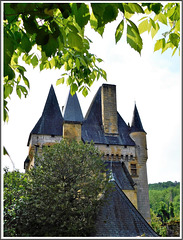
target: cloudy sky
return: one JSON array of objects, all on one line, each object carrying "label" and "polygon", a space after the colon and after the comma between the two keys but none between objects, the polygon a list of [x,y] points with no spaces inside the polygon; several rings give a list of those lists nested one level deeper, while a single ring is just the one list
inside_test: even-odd
[{"label": "cloudy sky", "polygon": [[[143,48],[141,56],[128,45],[124,36],[116,46],[114,36],[115,30],[120,20],[120,18],[115,22],[107,25],[104,34],[102,38],[89,27],[86,30],[86,34],[93,42],[90,50],[105,61],[99,65],[107,72],[108,79],[107,83],[116,85],[117,93],[117,105],[118,111],[126,123],[131,123],[134,106],[135,101],[139,112],[143,126],[147,134],[148,157],[147,166],[149,183],[153,183],[167,181],[181,181],[181,79],[180,58],[177,52],[172,58],[169,50],[163,54],[159,52],[152,53],[156,37],[153,41],[148,33],[143,33]],[[14,93],[9,102],[9,122],[2,125],[2,140],[3,144],[7,149],[16,168],[24,173],[23,165],[28,153],[27,141],[30,133],[40,117],[42,113],[51,84],[53,84],[58,100],[60,107],[64,106],[70,88],[65,85],[56,86],[56,80],[61,77],[62,71],[53,69],[40,72],[38,68],[33,69],[32,67],[26,66],[27,72],[26,76],[30,81],[30,92],[26,99],[24,98],[20,99]],[[100,79],[94,83],[89,94],[85,99],[79,92],[78,96],[84,116],[96,92],[105,80]],[[7,156],[2,156],[2,167],[8,166],[11,171],[13,168],[11,161]]]}]

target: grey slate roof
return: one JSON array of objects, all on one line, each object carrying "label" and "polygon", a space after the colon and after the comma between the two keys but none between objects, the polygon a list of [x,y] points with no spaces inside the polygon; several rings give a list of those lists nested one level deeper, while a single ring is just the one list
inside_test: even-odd
[{"label": "grey slate roof", "polygon": [[84,120],[83,117],[82,111],[76,94],[73,95],[73,97],[69,91],[69,93],[68,98],[66,104],[64,108],[64,114],[63,112],[64,117],[64,121],[78,122],[82,122]]},{"label": "grey slate roof", "polygon": [[145,132],[143,128],[139,114],[137,108],[135,103],[135,105],[133,115],[131,127],[131,132]]},{"label": "grey slate roof", "polygon": [[133,180],[128,171],[128,170],[125,165],[124,162],[116,161],[105,161],[105,165],[108,170],[107,173],[112,169],[113,176],[115,180],[121,189],[126,190],[134,190],[134,186],[135,184]]},{"label": "grey slate roof", "polygon": [[118,125],[119,135],[113,136],[105,135],[104,132],[102,125],[102,120],[101,99],[101,87],[100,87],[93,100],[87,113],[84,121],[82,127],[82,138],[84,142],[91,142],[92,139],[95,143],[102,144],[131,145],[135,145],[134,141],[130,138],[129,133],[129,128],[122,118],[119,113],[117,113],[118,121]]},{"label": "grey slate roof", "polygon": [[50,89],[45,105],[42,115],[38,121],[35,126],[32,130],[29,137],[28,144],[29,145],[30,138],[32,134],[49,135],[55,135],[62,136],[63,132],[62,128],[63,120],[63,119],[59,106],[55,93],[53,86],[51,85]]},{"label": "grey slate roof", "polygon": [[136,237],[145,234],[145,237],[158,237],[158,236],[151,227],[142,216],[126,196],[115,181],[111,183],[114,187],[110,193],[103,196],[105,201],[102,207],[101,207],[97,216],[96,225],[96,232],[91,235],[94,237]]}]

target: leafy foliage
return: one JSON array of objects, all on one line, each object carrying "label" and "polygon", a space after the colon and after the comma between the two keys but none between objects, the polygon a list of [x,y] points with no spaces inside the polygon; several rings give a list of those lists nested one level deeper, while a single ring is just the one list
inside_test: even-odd
[{"label": "leafy foliage", "polygon": [[[28,172],[28,183],[20,194],[26,199],[21,206],[18,201],[16,207],[21,209],[15,213],[15,226],[11,236],[41,236],[45,237],[49,236],[53,237],[74,236],[89,236],[94,230],[94,222],[99,207],[102,203],[101,197],[104,191],[108,189],[108,181],[105,175],[104,165],[98,150],[91,144],[78,143],[74,141],[68,142],[65,140],[60,141],[62,142],[49,147],[44,147],[42,157],[36,156],[35,167]],[[7,183],[10,180],[6,176],[5,183],[7,186],[6,196],[8,192],[12,194],[12,190]],[[11,207],[10,200],[6,205],[8,210],[5,214],[5,218]],[[10,225],[7,225],[7,236],[11,229],[9,229]],[[22,230],[17,232],[17,225]],[[15,202],[19,196],[15,195]],[[8,173],[8,177],[12,175],[12,173]]]},{"label": "leafy foliage", "polygon": [[[14,88],[19,98],[27,95],[30,87],[29,80],[25,77],[26,69],[18,64],[18,60],[21,56],[25,63],[34,67],[39,66],[40,70],[49,69],[64,69],[65,71],[57,81],[57,85],[66,82],[71,88],[72,95],[77,91],[81,91],[85,97],[92,84],[101,77],[107,80],[107,76],[105,71],[96,65],[102,61],[102,60],[90,52],[90,46],[91,40],[85,36],[85,27],[89,22],[91,27],[102,36],[105,29],[106,24],[116,20],[119,14],[122,18],[116,29],[115,36],[116,43],[119,42],[126,30],[126,40],[129,45],[140,54],[143,46],[141,34],[146,31],[150,32],[153,38],[160,28],[160,23],[168,26],[169,30],[163,34],[162,38],[157,40],[153,51],[161,50],[163,52],[170,48],[174,55],[177,49],[180,49],[180,3],[170,3],[163,5],[159,3],[91,3],[90,8],[88,3],[72,3],[4,3],[4,47],[4,121],[8,121],[8,113],[7,100],[11,95]],[[138,14],[143,16],[138,27],[133,21],[131,17]],[[35,52],[36,45],[40,55]]]},{"label": "leafy foliage", "polygon": [[149,194],[151,213],[151,220],[152,226],[156,232],[162,236],[166,236],[166,228],[165,224],[169,222],[178,221],[180,221],[180,184],[181,183],[168,181],[169,182],[165,182],[153,184],[149,184]]},{"label": "leafy foliage", "polygon": [[18,170],[11,172],[10,173],[6,167],[4,170],[4,236],[7,237],[14,237],[18,235],[21,231],[20,226],[19,224],[22,213],[23,207],[27,199],[26,193],[26,189],[28,185],[28,181],[27,174],[20,173]]}]

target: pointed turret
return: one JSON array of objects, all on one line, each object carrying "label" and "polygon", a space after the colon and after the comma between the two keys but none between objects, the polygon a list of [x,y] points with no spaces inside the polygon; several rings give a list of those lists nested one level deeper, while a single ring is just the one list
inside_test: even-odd
[{"label": "pointed turret", "polygon": [[136,103],[135,105],[133,115],[131,127],[131,132],[145,132],[143,128],[142,124],[137,108]]},{"label": "pointed turret", "polygon": [[53,86],[51,85],[50,89],[44,108],[42,115],[33,129],[30,134],[30,136],[28,142],[28,146],[29,144],[30,138],[32,134],[45,135],[57,135],[61,136],[62,134],[62,127],[63,119],[59,106],[55,92]]},{"label": "pointed turret", "polygon": [[[130,136],[133,140],[135,142],[136,148],[136,157],[137,155],[136,161],[130,164],[131,174],[132,172],[132,177],[137,185],[137,196],[138,202],[137,200],[138,209],[146,220],[150,223],[150,210],[149,199],[148,186],[147,171],[146,164],[148,156],[147,155],[146,133],[143,128],[141,120],[137,109],[136,104],[135,104],[130,132]],[[135,170],[136,174],[134,176],[133,173]]]},{"label": "pointed turret", "polygon": [[43,150],[41,150],[43,145],[50,145],[61,141],[63,133],[63,119],[59,106],[55,92],[53,86],[51,85],[47,99],[41,116],[40,118],[32,130],[29,136],[28,142],[29,150],[29,157],[30,161],[28,164],[27,168],[28,170],[35,165],[35,154],[39,154]]},{"label": "pointed turret", "polygon": [[71,95],[69,91],[69,93],[68,98],[65,106],[63,116],[64,114],[63,132],[63,137],[69,139],[73,139],[79,141],[81,140],[81,127],[83,120],[83,116],[79,102],[78,97],[77,99],[77,94]]},{"label": "pointed turret", "polygon": [[69,91],[69,93],[65,108],[64,109],[63,116],[64,114],[64,121],[78,122],[82,122],[83,120],[83,116],[82,112],[77,95],[78,94],[74,94],[73,97]]}]

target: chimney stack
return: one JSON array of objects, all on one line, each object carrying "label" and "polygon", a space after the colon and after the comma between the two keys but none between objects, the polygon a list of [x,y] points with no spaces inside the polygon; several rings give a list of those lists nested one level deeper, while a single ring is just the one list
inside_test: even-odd
[{"label": "chimney stack", "polygon": [[116,87],[115,85],[103,84],[102,87],[101,91],[102,115],[102,121],[105,135],[106,134],[118,134],[118,127],[117,114],[116,95]]}]

